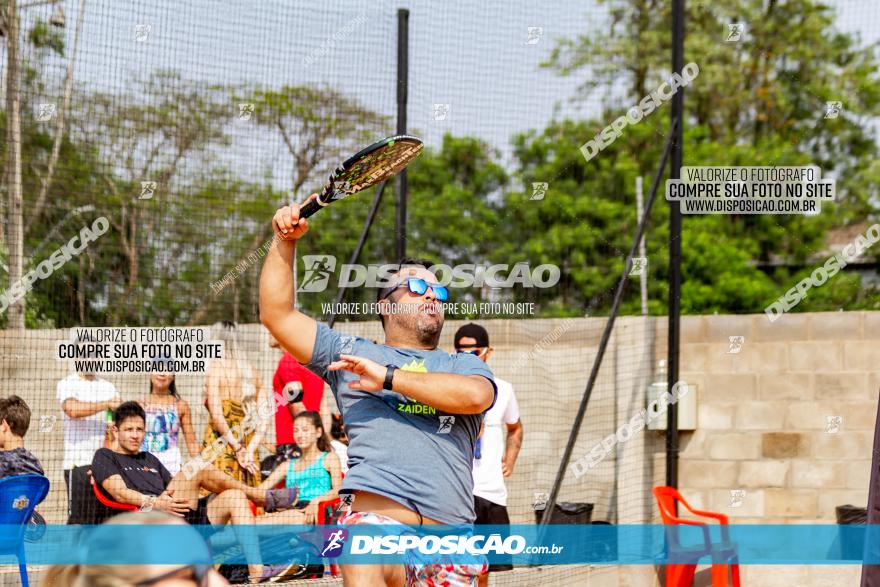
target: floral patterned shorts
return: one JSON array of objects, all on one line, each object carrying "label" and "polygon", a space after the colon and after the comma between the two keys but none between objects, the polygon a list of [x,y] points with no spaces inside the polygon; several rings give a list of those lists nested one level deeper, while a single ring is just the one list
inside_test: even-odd
[{"label": "floral patterned shorts", "polygon": [[[477,585],[477,577],[488,571],[488,564],[458,564],[439,562],[426,564],[420,563],[405,563],[406,587],[472,587]],[[397,521],[384,515],[367,512],[351,512],[342,517],[339,522],[340,525],[358,525],[362,524],[379,525],[404,525]],[[443,559],[443,554],[438,556]]]}]

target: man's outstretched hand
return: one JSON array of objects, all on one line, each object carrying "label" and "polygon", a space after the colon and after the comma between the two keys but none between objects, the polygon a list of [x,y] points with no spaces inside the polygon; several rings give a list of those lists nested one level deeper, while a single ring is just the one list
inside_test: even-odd
[{"label": "man's outstretched hand", "polygon": [[353,373],[359,376],[359,380],[348,383],[350,389],[372,392],[382,391],[387,368],[369,359],[350,355],[340,355],[340,360],[333,362],[328,366],[328,370],[332,371],[339,370],[345,370]]}]

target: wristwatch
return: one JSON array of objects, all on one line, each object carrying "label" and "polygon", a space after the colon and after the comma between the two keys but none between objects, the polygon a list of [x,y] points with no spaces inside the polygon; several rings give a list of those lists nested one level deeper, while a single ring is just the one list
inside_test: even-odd
[{"label": "wristwatch", "polygon": [[389,364],[385,366],[387,369],[384,381],[383,388],[387,390],[392,390],[393,385],[392,385],[394,373],[398,368],[395,365]]}]

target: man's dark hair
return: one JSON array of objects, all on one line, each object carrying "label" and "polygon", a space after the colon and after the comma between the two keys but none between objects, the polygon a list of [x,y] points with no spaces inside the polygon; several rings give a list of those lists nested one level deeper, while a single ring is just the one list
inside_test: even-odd
[{"label": "man's dark hair", "polygon": [[489,335],[485,328],[475,323],[468,323],[459,328],[454,335],[454,341],[453,343],[456,348],[460,347],[459,342],[461,338],[473,338],[476,344],[473,346],[480,347],[489,347]]},{"label": "man's dark hair", "polygon": [[330,434],[333,439],[339,440],[346,435],[342,418],[341,414],[332,414],[332,418],[331,429]]},{"label": "man's dark hair", "polygon": [[[400,271],[407,266],[420,266],[429,269],[435,264],[427,260],[413,257],[404,257],[399,261],[397,262],[398,268],[396,273]],[[376,301],[377,303],[392,294],[395,288],[387,288],[377,289],[377,294]],[[384,327],[384,317],[380,312],[379,317]]]},{"label": "man's dark hair", "polygon": [[5,420],[14,434],[20,437],[24,437],[29,429],[31,415],[31,411],[27,404],[23,399],[16,395],[12,395],[5,398],[0,398],[0,421]]},{"label": "man's dark hair", "polygon": [[140,417],[145,423],[146,419],[146,415],[145,411],[141,405],[134,401],[127,401],[118,406],[113,415],[114,424],[118,427],[123,423],[125,419],[132,417]]}]

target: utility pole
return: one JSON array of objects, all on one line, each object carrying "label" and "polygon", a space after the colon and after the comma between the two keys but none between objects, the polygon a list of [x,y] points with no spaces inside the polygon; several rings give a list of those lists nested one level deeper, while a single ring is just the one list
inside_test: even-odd
[{"label": "utility pole", "polygon": [[[6,167],[8,203],[8,232],[5,239],[9,250],[8,286],[21,282],[24,260],[23,247],[25,227],[23,216],[21,105],[20,66],[19,52],[20,30],[19,8],[23,9],[46,4],[57,4],[59,0],[40,0],[19,6],[17,0],[6,0],[4,19],[7,48],[6,84],[7,142],[7,156]],[[8,308],[8,329],[25,329],[25,298],[23,294],[20,299],[11,301]],[[58,16],[49,21],[55,26],[64,26],[63,13],[59,8]],[[51,182],[51,169],[45,181]],[[66,82],[66,92],[69,92],[69,81]],[[81,2],[80,8],[81,12],[85,2]],[[63,120],[58,132],[63,130]],[[57,156],[53,153],[53,158],[57,160]],[[72,75],[72,69],[68,76]]]},{"label": "utility pole", "polygon": [[[8,211],[9,283],[9,287],[22,279],[24,230],[22,204],[22,151],[20,105],[19,42],[19,21],[17,0],[7,0],[6,15],[7,66],[6,71],[7,151],[7,190],[9,201]],[[8,329],[24,329],[25,301],[23,297],[9,304]]]},{"label": "utility pole", "polygon": [[[397,135],[404,135],[407,131],[408,77],[408,63],[409,51],[408,35],[409,9],[398,9],[397,81]],[[407,187],[407,172],[404,168],[397,176],[397,214],[396,221],[397,251],[398,261],[406,256]]]},{"label": "utility pole", "polygon": [[[682,216],[679,202],[669,202],[670,210],[669,249],[669,312],[667,352],[668,368],[668,392],[671,393],[679,378],[679,364],[681,285]],[[672,98],[670,121],[676,125],[670,156],[671,162],[669,179],[679,179],[683,160],[684,88],[679,88]],[[678,487],[678,457],[679,449],[678,426],[678,405],[672,402],[667,411],[666,450],[666,486]],[[672,0],[672,71],[680,73],[684,66],[684,36],[685,0]]]}]

